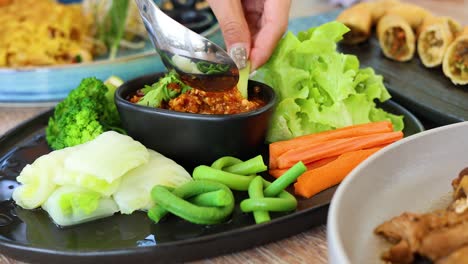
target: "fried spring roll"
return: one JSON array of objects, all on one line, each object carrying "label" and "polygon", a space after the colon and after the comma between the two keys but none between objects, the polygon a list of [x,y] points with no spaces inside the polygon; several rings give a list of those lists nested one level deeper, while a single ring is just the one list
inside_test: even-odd
[{"label": "fried spring roll", "polygon": [[379,21],[377,25],[377,34],[380,46],[385,56],[391,59],[398,61],[406,61],[411,60],[414,55],[415,49],[415,37],[413,32],[408,22],[401,17],[396,15],[384,15]]},{"label": "fried spring roll", "polygon": [[435,67],[441,65],[443,60],[444,55],[449,45],[455,38],[460,26],[457,22],[452,19],[445,17],[431,17],[426,18],[421,28],[417,44],[417,50],[422,63],[427,67]]},{"label": "fried spring roll", "polygon": [[375,24],[383,17],[388,10],[397,5],[401,3],[400,0],[379,0],[377,1],[369,2],[369,4],[371,4],[372,23]]},{"label": "fried spring roll", "polygon": [[463,85],[468,84],[468,26],[465,26],[463,31],[449,46],[444,56],[443,63],[443,71],[446,76],[449,77],[454,84]]},{"label": "fried spring roll", "polygon": [[345,10],[337,17],[337,21],[338,21],[346,25],[351,30],[343,36],[343,43],[348,44],[357,44],[366,41],[369,37],[371,33],[372,24],[371,7],[371,3],[359,3]]},{"label": "fried spring roll", "polygon": [[397,15],[401,17],[406,21],[408,22],[412,29],[416,31],[421,25],[426,17],[431,15],[431,13],[425,9],[419,6],[413,4],[405,3],[401,3],[390,8],[385,14],[387,15],[388,14]]}]

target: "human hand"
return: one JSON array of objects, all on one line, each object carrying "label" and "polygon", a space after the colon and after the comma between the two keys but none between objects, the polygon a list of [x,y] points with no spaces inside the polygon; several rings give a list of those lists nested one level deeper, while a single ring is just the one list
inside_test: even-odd
[{"label": "human hand", "polygon": [[278,42],[287,28],[289,11],[291,2],[290,0],[207,0],[210,6],[219,22],[224,38],[228,52],[241,69],[245,66],[248,57],[251,62],[251,71],[255,70],[266,62],[273,52]]}]

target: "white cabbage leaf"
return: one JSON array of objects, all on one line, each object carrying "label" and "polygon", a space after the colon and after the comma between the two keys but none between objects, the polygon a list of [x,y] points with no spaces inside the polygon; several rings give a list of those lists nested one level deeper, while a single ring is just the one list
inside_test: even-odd
[{"label": "white cabbage leaf", "polygon": [[95,176],[96,178],[104,180],[111,183],[119,178],[129,171],[149,161],[149,153],[144,145],[128,136],[113,131],[109,131],[100,135],[93,140],[81,145],[77,150],[72,152],[65,160],[65,169],[67,170]]},{"label": "white cabbage leaf", "polygon": [[192,180],[192,178],[188,172],[181,166],[172,160],[152,150],[149,150],[150,155],[149,162],[130,171],[122,177],[122,181],[117,191],[113,196],[120,209],[121,213],[126,214],[130,214],[136,210],[147,210],[155,204],[152,201],[150,193],[152,188],[157,185],[162,185],[170,187],[177,187],[187,182]]},{"label": "white cabbage leaf", "polygon": [[118,211],[118,207],[112,198],[103,197],[98,193],[82,187],[74,186],[61,186],[54,191],[42,206],[42,207],[50,216],[55,223],[60,226],[69,226],[91,221],[111,216]]},{"label": "white cabbage leaf", "polygon": [[26,165],[16,180],[22,184],[14,189],[12,197],[15,202],[24,209],[34,209],[40,207],[47,199],[57,186],[54,182],[55,176],[63,174],[63,161],[72,148],[65,148],[67,149],[58,150],[42,156],[37,159],[31,164]]},{"label": "white cabbage leaf", "polygon": [[99,193],[103,196],[108,197],[112,195],[118,188],[120,184],[122,178],[119,178],[110,183],[93,175],[78,172],[74,171],[64,170],[64,172],[53,179],[57,185],[71,185],[83,187]]}]

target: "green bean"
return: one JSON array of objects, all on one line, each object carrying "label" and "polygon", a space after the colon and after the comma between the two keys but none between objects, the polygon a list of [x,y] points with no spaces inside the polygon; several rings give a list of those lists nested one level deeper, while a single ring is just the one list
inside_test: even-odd
[{"label": "green bean", "polygon": [[216,160],[211,166],[212,168],[222,170],[226,167],[227,167],[240,163],[244,162],[243,161],[237,158],[229,156],[225,156]]},{"label": "green bean", "polygon": [[[255,199],[259,198],[263,198],[263,181],[261,176],[256,176],[251,182],[248,189],[248,193],[250,198]],[[268,211],[259,211],[255,210],[257,211],[253,211],[254,219],[257,224],[270,221],[271,219],[269,214]]]},{"label": "green bean", "polygon": [[229,193],[222,189],[219,190],[200,194],[189,199],[189,202],[199,206],[214,207],[219,207],[226,206],[229,204],[230,200]]},{"label": "green bean", "polygon": [[158,223],[168,212],[165,208],[157,204],[156,205],[149,209],[147,213],[148,217],[156,223]]},{"label": "green bean", "polygon": [[304,162],[300,161],[297,163],[287,171],[280,177],[273,181],[270,186],[267,187],[264,191],[265,198],[266,197],[274,197],[276,196],[288,186],[292,183],[302,174],[307,170],[307,167],[302,163]]},{"label": "green bean", "polygon": [[293,196],[286,191],[282,191],[277,198],[252,198],[246,199],[241,202],[240,207],[243,212],[267,211],[279,212],[290,211],[294,210],[297,206],[297,201],[294,196]]},{"label": "green bean", "polygon": [[[204,193],[195,196],[190,198],[189,201],[194,204],[199,206],[216,207],[224,206],[229,205],[230,199],[230,194],[224,190],[221,189],[216,191]],[[160,221],[168,212],[165,208],[157,204],[149,209],[147,214],[149,218],[156,222],[156,223]],[[185,194],[180,191],[175,193],[172,191],[176,188],[171,187],[163,186],[170,191],[175,195],[182,198]]]},{"label": "green bean", "polygon": [[267,166],[265,164],[261,155],[259,155],[255,157],[246,161],[240,163],[234,164],[228,167],[225,167],[223,170],[231,173],[243,175],[249,175],[256,174],[260,172],[263,172],[267,170]]},{"label": "green bean", "polygon": [[[227,218],[232,212],[234,208],[234,197],[229,188],[222,184],[209,181],[191,181],[175,189],[172,193],[166,188],[162,186],[155,186],[150,193],[154,201],[157,205],[148,212],[148,216],[157,223],[162,217],[165,214],[161,208],[161,207],[175,215],[193,223],[200,224],[214,224],[219,223]],[[219,207],[207,207],[195,205],[182,199],[195,196],[204,193],[211,192],[224,189],[229,195],[229,203],[227,206]]]},{"label": "green bean", "polygon": [[244,176],[231,173],[203,165],[202,165],[195,168],[193,172],[193,179],[197,181],[200,180],[206,180],[218,182],[227,185],[230,189],[234,190],[243,191],[247,191],[250,183],[253,178],[257,176],[253,175],[249,176]]}]

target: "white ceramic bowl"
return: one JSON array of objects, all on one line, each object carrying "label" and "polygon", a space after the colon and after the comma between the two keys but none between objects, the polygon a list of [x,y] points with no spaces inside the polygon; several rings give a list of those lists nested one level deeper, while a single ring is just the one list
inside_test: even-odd
[{"label": "white ceramic bowl", "polygon": [[357,263],[362,264],[373,263],[381,263],[380,256],[383,251],[389,248],[390,244],[374,234],[373,229],[383,222],[406,211],[422,213],[447,206],[451,198],[451,182],[463,168],[468,167],[468,122],[463,122],[426,131],[404,139],[383,149],[368,159],[351,172],[339,187],[332,200],[329,211],[327,233],[329,253],[329,263],[338,264]]}]

